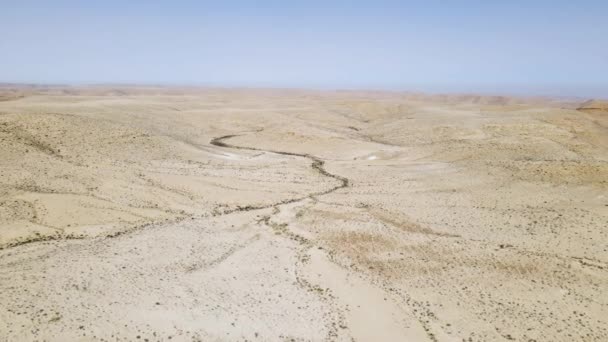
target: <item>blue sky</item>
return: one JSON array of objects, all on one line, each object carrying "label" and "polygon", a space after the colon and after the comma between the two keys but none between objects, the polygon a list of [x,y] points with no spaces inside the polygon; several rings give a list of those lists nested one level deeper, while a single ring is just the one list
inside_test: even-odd
[{"label": "blue sky", "polygon": [[471,1],[262,1],[27,1],[0,0],[0,82],[87,83],[151,83],[235,86],[398,89],[436,91],[473,91],[591,96],[608,97],[608,1]]}]

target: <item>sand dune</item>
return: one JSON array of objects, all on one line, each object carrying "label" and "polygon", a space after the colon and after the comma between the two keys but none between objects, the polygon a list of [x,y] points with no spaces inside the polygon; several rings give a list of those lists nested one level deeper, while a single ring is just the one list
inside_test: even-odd
[{"label": "sand dune", "polygon": [[485,341],[599,341],[608,340],[608,127],[604,101],[572,102],[542,98],[487,97],[474,95],[434,95],[388,92],[177,88],[101,86],[93,87],[46,87],[1,85],[0,98],[0,341],[41,340],[190,340]]}]

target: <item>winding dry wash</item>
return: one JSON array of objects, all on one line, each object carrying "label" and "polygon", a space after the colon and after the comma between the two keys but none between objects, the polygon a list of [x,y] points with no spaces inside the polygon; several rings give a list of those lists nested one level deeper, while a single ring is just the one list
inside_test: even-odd
[{"label": "winding dry wash", "polygon": [[49,87],[0,86],[0,341],[353,341],[608,341],[608,105],[600,100],[529,98],[377,92],[132,87]]},{"label": "winding dry wash", "polygon": [[[324,167],[325,162],[317,157],[308,154],[304,154],[289,152],[285,152],[270,150],[263,150],[258,148],[238,146],[232,145],[224,142],[224,140],[238,136],[236,135],[226,135],[221,137],[213,139],[210,144],[215,146],[231,148],[243,150],[260,151],[283,155],[290,156],[295,156],[310,159],[312,162],[311,167],[322,175],[338,180],[340,184],[329,189],[320,192],[316,192],[304,197],[294,198],[282,201],[279,204],[285,204],[297,202],[307,198],[311,198],[314,196],[325,195],[348,186],[349,182],[346,178],[328,172]],[[236,208],[239,210],[243,210],[264,209],[270,207],[276,207],[278,204],[273,205],[258,207]]]}]

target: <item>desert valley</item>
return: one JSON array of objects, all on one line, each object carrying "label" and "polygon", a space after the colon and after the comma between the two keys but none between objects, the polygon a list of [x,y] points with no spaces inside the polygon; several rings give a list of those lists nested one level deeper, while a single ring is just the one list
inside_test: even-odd
[{"label": "desert valley", "polygon": [[119,86],[57,87],[3,85],[0,89],[0,341],[267,341],[271,340],[302,341],[608,341],[608,104],[601,100],[463,95],[437,95],[396,92]]}]

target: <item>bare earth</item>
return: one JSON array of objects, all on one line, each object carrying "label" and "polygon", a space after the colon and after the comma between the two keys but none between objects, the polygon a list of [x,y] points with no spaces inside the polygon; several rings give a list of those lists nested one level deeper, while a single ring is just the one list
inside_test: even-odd
[{"label": "bare earth", "polygon": [[287,90],[128,88],[92,87],[78,88],[0,87],[0,341],[16,341],[299,340],[326,341],[608,341],[608,107],[605,102],[376,92],[322,92]]}]

